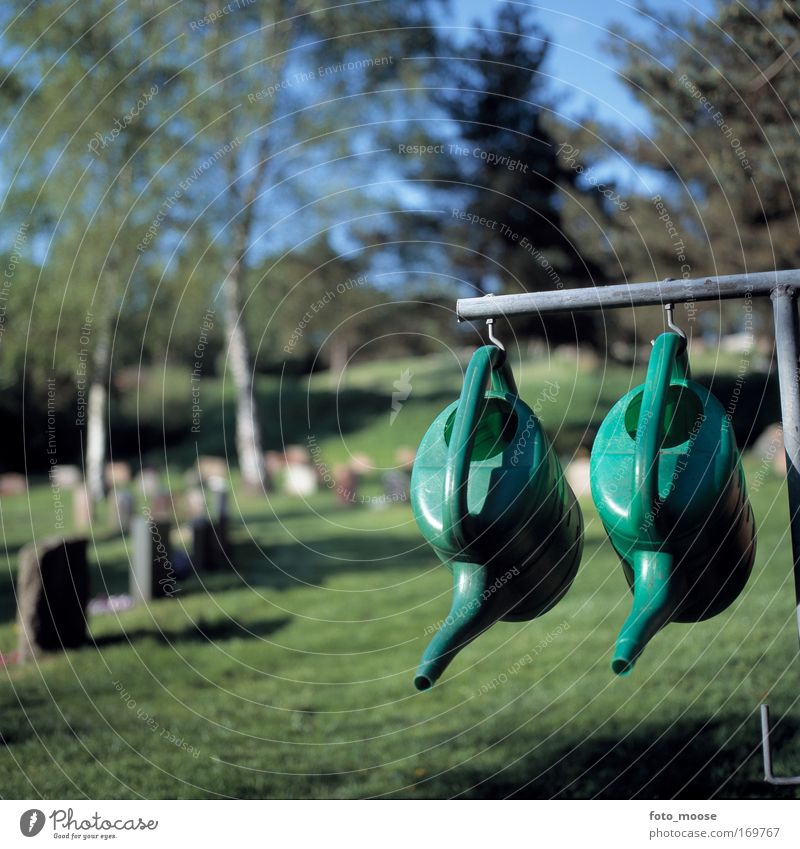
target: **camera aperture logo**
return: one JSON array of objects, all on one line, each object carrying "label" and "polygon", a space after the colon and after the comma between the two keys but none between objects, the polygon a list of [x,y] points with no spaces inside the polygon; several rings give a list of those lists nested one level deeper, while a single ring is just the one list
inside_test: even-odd
[{"label": "camera aperture logo", "polygon": [[78,839],[97,838],[105,840],[117,838],[117,832],[142,831],[154,831],[160,825],[158,820],[144,820],[140,817],[109,819],[95,811],[91,816],[83,819],[76,817],[73,809],[55,809],[47,816],[40,809],[31,809],[24,812],[20,818],[20,832],[29,838],[38,835],[43,829],[47,820],[51,820],[54,838]]},{"label": "camera aperture logo", "polygon": [[43,812],[37,809],[31,809],[24,812],[20,818],[20,830],[22,834],[28,837],[32,837],[38,835],[44,827],[46,818]]}]

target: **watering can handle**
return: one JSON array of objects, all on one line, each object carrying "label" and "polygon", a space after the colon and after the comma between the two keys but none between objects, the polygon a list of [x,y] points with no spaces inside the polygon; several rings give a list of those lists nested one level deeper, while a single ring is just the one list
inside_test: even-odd
[{"label": "watering can handle", "polygon": [[647,520],[654,508],[658,495],[658,466],[660,447],[665,435],[663,423],[668,391],[672,380],[688,377],[688,360],[685,353],[685,340],[675,333],[663,333],[656,338],[648,367],[637,429],[634,469],[634,489],[631,518],[640,531],[656,544],[660,542],[653,520]]},{"label": "watering can handle", "polygon": [[499,392],[516,394],[515,382],[503,350],[493,345],[487,345],[476,350],[467,368],[452,430],[445,471],[443,515],[445,532],[451,531],[455,539],[462,548],[466,546],[466,538],[463,532],[463,525],[468,515],[467,496],[467,487],[472,450],[487,379],[491,373],[492,389]]}]

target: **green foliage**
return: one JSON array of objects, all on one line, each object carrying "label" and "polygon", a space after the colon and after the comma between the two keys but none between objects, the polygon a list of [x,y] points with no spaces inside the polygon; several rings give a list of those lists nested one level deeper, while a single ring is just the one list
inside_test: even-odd
[{"label": "green foliage", "polygon": [[[24,17],[3,11],[2,108],[7,127],[1,142],[11,179],[4,207],[7,242],[14,242],[14,226],[29,220],[27,246],[35,281],[11,303],[17,325],[34,325],[51,343],[30,348],[19,333],[0,350],[5,371],[20,374],[22,361],[39,384],[52,370],[74,381],[79,329],[89,313],[94,317],[93,348],[102,331],[114,336],[111,369],[166,359],[191,364],[202,315],[215,307],[222,325],[220,283],[235,264],[264,272],[246,281],[241,297],[246,324],[259,341],[258,361],[272,369],[282,354],[276,334],[261,334],[271,315],[285,325],[295,314],[279,315],[282,296],[292,289],[301,316],[330,283],[369,269],[381,248],[354,259],[355,229],[360,242],[380,242],[367,234],[396,203],[396,191],[369,187],[382,146],[402,130],[413,104],[427,97],[418,85],[436,37],[429,21],[431,3],[362,3],[346,9],[313,2],[275,2],[238,5],[219,15],[201,0],[189,0],[169,7],[95,0],[77,5],[59,2],[35,5]],[[371,283],[348,299],[352,313],[386,300]],[[330,311],[324,335],[346,319],[344,302]],[[346,346],[359,343],[361,336],[355,325],[344,330]],[[342,206],[361,209],[351,228]],[[225,339],[218,325],[213,338],[218,348]],[[398,165],[385,157],[386,176]]]},{"label": "green foliage", "polygon": [[[647,111],[651,125],[646,134],[616,140],[619,152],[633,160],[667,205],[669,224],[650,196],[637,198],[630,216],[619,216],[613,240],[620,249],[624,266],[643,279],[788,268],[800,264],[794,196],[800,183],[800,154],[796,136],[800,115],[792,57],[796,52],[800,3],[761,0],[735,4],[718,2],[710,18],[642,4],[641,13],[651,25],[649,36],[635,35],[621,26],[609,43],[632,94]],[[686,260],[678,257],[678,242],[683,243]]]},{"label": "green foliage", "polygon": [[[457,145],[449,145],[453,185],[447,187],[452,208],[447,234],[461,249],[452,252],[452,262],[480,291],[507,292],[546,290],[603,284],[604,278],[593,242],[575,240],[565,227],[563,210],[570,197],[598,214],[601,195],[579,184],[576,173],[560,156],[560,147],[572,138],[574,131],[554,120],[555,106],[542,69],[549,46],[548,37],[526,8],[515,4],[502,4],[493,23],[476,30],[472,38],[463,45],[453,44],[452,53],[457,57],[448,75],[450,82],[441,99],[450,118],[457,123]],[[573,320],[549,319],[545,325],[553,342],[568,336],[589,339],[592,320],[579,316]],[[523,320],[518,324],[521,333],[544,333],[541,319]]]}]

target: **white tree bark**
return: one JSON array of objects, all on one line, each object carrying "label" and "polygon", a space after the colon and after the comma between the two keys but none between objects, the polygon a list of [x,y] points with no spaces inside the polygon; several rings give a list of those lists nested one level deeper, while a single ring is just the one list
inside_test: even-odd
[{"label": "white tree bark", "polygon": [[98,328],[92,360],[92,371],[87,402],[87,428],[85,470],[85,478],[90,504],[94,505],[103,500],[105,496],[104,472],[107,447],[107,423],[110,344],[108,325],[101,319]]},{"label": "white tree bark", "polygon": [[257,409],[254,396],[253,369],[241,308],[241,287],[242,261],[239,257],[227,274],[223,284],[226,329],[228,338],[228,357],[236,395],[236,447],[243,486],[254,491],[263,491],[265,485],[264,472],[264,460]]},{"label": "white tree bark", "polygon": [[104,382],[93,380],[89,389],[87,407],[86,465],[85,472],[86,485],[91,505],[97,504],[105,498],[104,472],[106,453],[106,427],[107,389]]},{"label": "white tree bark", "polygon": [[329,364],[331,381],[333,386],[339,385],[344,380],[344,373],[347,366],[349,354],[349,348],[348,341],[342,331],[337,332],[339,333],[334,333],[330,342],[330,353]]}]

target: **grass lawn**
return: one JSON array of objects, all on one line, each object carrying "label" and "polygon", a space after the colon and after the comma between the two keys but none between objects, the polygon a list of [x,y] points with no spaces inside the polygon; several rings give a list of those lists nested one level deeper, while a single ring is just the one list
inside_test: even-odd
[{"label": "grass lawn", "polygon": [[[406,504],[346,509],[325,490],[306,502],[284,496],[234,499],[234,569],[183,583],[177,597],[123,613],[91,617],[92,646],[25,666],[0,667],[0,795],[4,797],[99,798],[172,797],[633,797],[799,797],[797,789],[770,787],[762,782],[758,708],[767,698],[775,721],[776,772],[797,772],[800,759],[797,645],[785,498],[783,483],[748,459],[747,475],[764,479],[750,492],[759,527],[758,558],[751,581],[737,603],[715,619],[695,625],[672,625],[656,637],[629,678],[616,679],[609,668],[613,642],[631,601],[624,578],[590,501],[585,501],[586,549],[573,589],[553,611],[527,624],[499,624],[462,652],[431,692],[415,693],[411,679],[431,627],[449,607],[449,576],[422,542]],[[343,435],[320,425],[320,443],[330,464],[356,449],[389,466],[397,444],[415,444],[428,422],[458,387],[458,375],[440,363],[412,363],[414,393],[389,431],[390,392],[403,364],[394,362],[353,378],[348,390],[382,398]],[[574,392],[578,364],[553,362],[525,369],[521,382],[530,401],[544,375],[561,375],[562,392],[543,417],[550,433],[577,433],[597,419],[639,374],[621,369],[582,380],[592,391]],[[5,560],[0,570],[0,652],[15,646],[13,568],[19,546],[53,525],[50,487],[44,482],[0,504]],[[99,535],[90,545],[94,592],[124,590],[128,579],[125,541]],[[334,406],[335,398],[321,380],[311,388]]]}]

